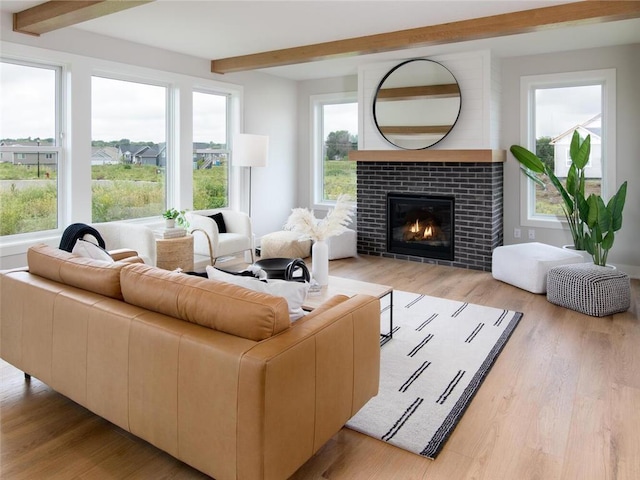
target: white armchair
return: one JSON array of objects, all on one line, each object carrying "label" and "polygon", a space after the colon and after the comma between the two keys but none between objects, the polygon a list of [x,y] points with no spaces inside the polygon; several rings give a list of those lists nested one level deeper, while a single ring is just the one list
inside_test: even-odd
[{"label": "white armchair", "polygon": [[155,236],[151,229],[143,225],[121,222],[108,222],[104,223],[94,223],[89,225],[98,231],[105,242],[106,249],[109,251],[123,249],[128,249],[135,250],[144,261],[148,265],[156,266],[157,254]]},{"label": "white armchair", "polygon": [[[237,254],[246,251],[250,251],[252,263],[254,261],[252,228],[250,218],[247,214],[238,211],[215,209],[209,210],[199,210],[185,213],[189,224],[189,229],[194,238],[194,271],[204,271],[206,265],[214,265],[219,257]],[[226,228],[226,233],[221,233],[215,220],[210,217],[215,214],[221,214]]]}]

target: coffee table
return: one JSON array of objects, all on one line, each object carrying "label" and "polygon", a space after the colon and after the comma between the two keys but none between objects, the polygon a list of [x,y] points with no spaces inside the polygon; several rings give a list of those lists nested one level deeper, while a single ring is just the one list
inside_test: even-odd
[{"label": "coffee table", "polygon": [[328,276],[328,285],[323,287],[319,292],[309,292],[301,307],[305,310],[311,311],[318,307],[327,300],[333,296],[338,295],[345,295],[351,297],[358,294],[367,294],[381,299],[389,294],[390,329],[388,334],[381,333],[382,337],[391,339],[393,335],[393,286],[377,284],[333,276]]}]

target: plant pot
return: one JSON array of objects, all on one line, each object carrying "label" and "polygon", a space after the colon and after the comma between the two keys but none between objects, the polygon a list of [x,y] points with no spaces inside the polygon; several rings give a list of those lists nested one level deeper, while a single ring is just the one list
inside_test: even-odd
[{"label": "plant pot", "polygon": [[175,228],[175,219],[165,219],[165,226],[167,229],[171,228]]},{"label": "plant pot", "polygon": [[585,250],[576,250],[574,245],[563,245],[562,248],[565,249],[573,251],[576,253],[580,254],[583,258],[585,263],[593,263],[593,259],[591,255]]}]

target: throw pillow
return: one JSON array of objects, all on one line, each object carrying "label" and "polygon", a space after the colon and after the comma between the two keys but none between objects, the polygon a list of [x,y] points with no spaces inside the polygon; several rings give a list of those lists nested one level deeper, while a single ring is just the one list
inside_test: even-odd
[{"label": "throw pillow", "polygon": [[217,213],[208,217],[212,218],[216,223],[218,228],[219,233],[227,233],[226,225],[224,221],[224,218],[222,213]]},{"label": "throw pillow", "polygon": [[93,243],[80,238],[76,240],[76,242],[71,253],[79,256],[84,257],[110,262],[114,262],[114,259],[110,256],[108,252],[101,247]]},{"label": "throw pillow", "polygon": [[254,277],[242,276],[233,275],[219,270],[211,266],[207,266],[206,270],[209,279],[213,279],[240,286],[256,291],[273,295],[283,297],[287,300],[291,323],[303,317],[305,313],[301,307],[307,295],[310,284],[307,282],[293,282],[273,279],[265,281],[260,280]]}]

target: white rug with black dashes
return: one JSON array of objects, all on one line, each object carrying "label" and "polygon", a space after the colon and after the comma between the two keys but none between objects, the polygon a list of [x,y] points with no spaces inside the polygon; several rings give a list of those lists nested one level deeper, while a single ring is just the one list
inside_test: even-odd
[{"label": "white rug with black dashes", "polygon": [[[393,291],[393,338],[381,341],[381,373],[379,394],[368,402],[346,425],[352,429],[428,458],[435,458],[464,412],[521,318],[523,313],[399,291]],[[389,305],[383,308],[381,330],[386,333],[389,328]]]}]

